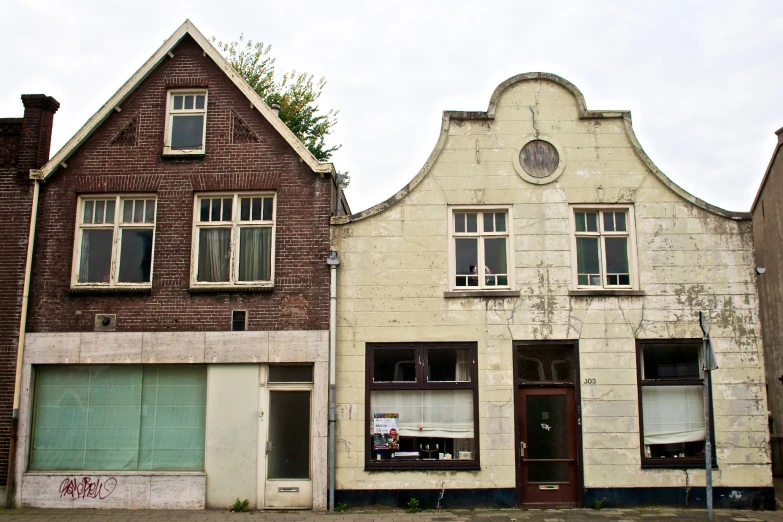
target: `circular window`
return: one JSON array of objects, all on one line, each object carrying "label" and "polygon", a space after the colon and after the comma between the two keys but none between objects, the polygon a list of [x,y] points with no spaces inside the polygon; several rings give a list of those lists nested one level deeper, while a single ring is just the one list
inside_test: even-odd
[{"label": "circular window", "polygon": [[529,142],[522,148],[519,154],[519,162],[527,174],[534,178],[541,179],[546,178],[552,175],[558,167],[560,160],[557,149],[549,142],[537,139]]}]

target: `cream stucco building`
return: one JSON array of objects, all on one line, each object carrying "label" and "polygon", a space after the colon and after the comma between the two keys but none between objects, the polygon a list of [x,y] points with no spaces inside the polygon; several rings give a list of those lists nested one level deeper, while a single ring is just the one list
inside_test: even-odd
[{"label": "cream stucco building", "polygon": [[[713,475],[716,506],[773,506],[769,460],[767,413],[750,216],[718,209],[685,192],[658,170],[635,139],[628,111],[588,111],[583,97],[574,85],[554,75],[534,73],[515,76],[496,88],[486,112],[446,112],[434,151],[410,183],[387,201],[357,214],[332,218],[332,247],[343,259],[338,278],[336,499],[349,503],[404,503],[415,497],[427,505],[488,504],[542,506],[673,504],[703,505],[705,478],[703,449],[708,430],[714,443]],[[704,355],[698,312],[705,312],[719,366],[711,375],[710,421],[705,425],[702,364]]]}]

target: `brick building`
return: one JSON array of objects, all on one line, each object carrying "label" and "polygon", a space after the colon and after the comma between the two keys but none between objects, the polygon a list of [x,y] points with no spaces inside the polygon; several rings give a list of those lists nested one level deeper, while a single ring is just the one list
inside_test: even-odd
[{"label": "brick building", "polygon": [[[185,22],[50,161],[29,176],[41,185],[22,373],[15,504],[29,506],[160,508],[226,507],[238,497],[249,500],[250,506],[325,509],[329,291],[329,218],[338,200],[333,166],[319,163],[190,22]],[[95,495],[78,493],[85,484]]]},{"label": "brick building", "polygon": [[[25,269],[28,252],[28,242],[34,186],[28,175],[30,170],[39,168],[48,160],[53,118],[60,105],[57,101],[44,95],[21,95],[25,115],[21,118],[0,118],[0,237],[2,241],[0,252],[0,352],[0,439],[0,470],[7,470],[12,417],[11,413],[14,407],[14,382],[23,296],[25,292]],[[7,479],[5,472],[0,472],[0,487],[5,488]]]}]

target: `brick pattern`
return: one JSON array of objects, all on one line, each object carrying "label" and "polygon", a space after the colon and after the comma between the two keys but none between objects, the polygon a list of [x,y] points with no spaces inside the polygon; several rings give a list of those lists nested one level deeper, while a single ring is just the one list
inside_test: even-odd
[{"label": "brick pattern", "polygon": [[[230,331],[232,309],[248,310],[248,330],[303,330],[328,328],[328,269],[325,262],[329,249],[330,179],[322,179],[307,168],[296,154],[210,59],[204,56],[199,46],[188,37],[174,51],[124,102],[120,113],[113,113],[67,162],[69,167],[57,171],[42,189],[32,282],[29,332],[93,331],[95,313],[117,314],[117,331]],[[275,289],[271,292],[190,294],[189,290],[194,194],[206,191],[243,191],[247,190],[273,190],[277,192],[276,265]],[[153,286],[150,294],[72,294],[70,290],[76,207],[79,194],[128,193],[154,193],[158,196],[153,269]],[[202,158],[162,159],[166,92],[168,86],[209,85],[206,143],[206,155]],[[138,135],[135,147],[111,146],[112,140],[128,122],[128,114],[138,114]],[[235,112],[261,140],[240,145],[229,143]]]},{"label": "brick pattern", "polygon": [[32,193],[32,183],[26,176],[20,175],[17,171],[22,138],[22,118],[12,119],[2,120],[0,135],[0,287],[0,360],[0,486],[6,486],[11,418],[21,305]]}]

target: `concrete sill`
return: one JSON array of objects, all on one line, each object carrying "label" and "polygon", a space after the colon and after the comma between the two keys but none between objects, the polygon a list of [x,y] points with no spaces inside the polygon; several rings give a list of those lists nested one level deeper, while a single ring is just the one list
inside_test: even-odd
[{"label": "concrete sill", "polygon": [[466,290],[464,291],[447,291],[443,293],[444,298],[492,298],[515,297],[519,297],[522,293],[518,290]]},{"label": "concrete sill", "polygon": [[23,473],[24,476],[62,476],[73,477],[77,475],[82,476],[146,476],[206,476],[206,471],[149,471],[145,470],[131,471],[63,471],[59,470],[47,471],[28,471]]},{"label": "concrete sill", "polygon": [[169,154],[163,153],[161,156],[162,159],[166,161],[177,160],[202,160],[206,157],[205,153],[181,154]]},{"label": "concrete sill", "polygon": [[[684,457],[683,459],[677,458],[673,458],[669,459],[661,459],[661,460],[670,462],[664,462],[644,461],[641,466],[642,469],[705,469],[705,464],[704,459],[698,460],[700,459],[686,459],[690,462],[677,462],[686,460]],[[713,462],[711,466],[713,470],[719,469],[717,463]]]},{"label": "concrete sill", "polygon": [[215,286],[213,287],[191,287],[186,290],[191,294],[207,293],[270,293],[274,291],[274,286],[221,286],[219,287]]},{"label": "concrete sill", "polygon": [[393,471],[420,471],[424,472],[433,471],[481,471],[481,466],[477,464],[447,465],[436,465],[418,466],[393,463],[389,463],[393,465],[383,466],[375,466],[365,465],[364,471],[374,472]]},{"label": "concrete sill", "polygon": [[640,290],[617,290],[598,289],[594,290],[569,290],[569,296],[576,297],[597,297],[602,296],[625,297],[645,296],[645,292]]},{"label": "concrete sill", "polygon": [[148,294],[152,293],[152,287],[71,287],[68,294],[124,294],[128,293],[135,294]]}]

